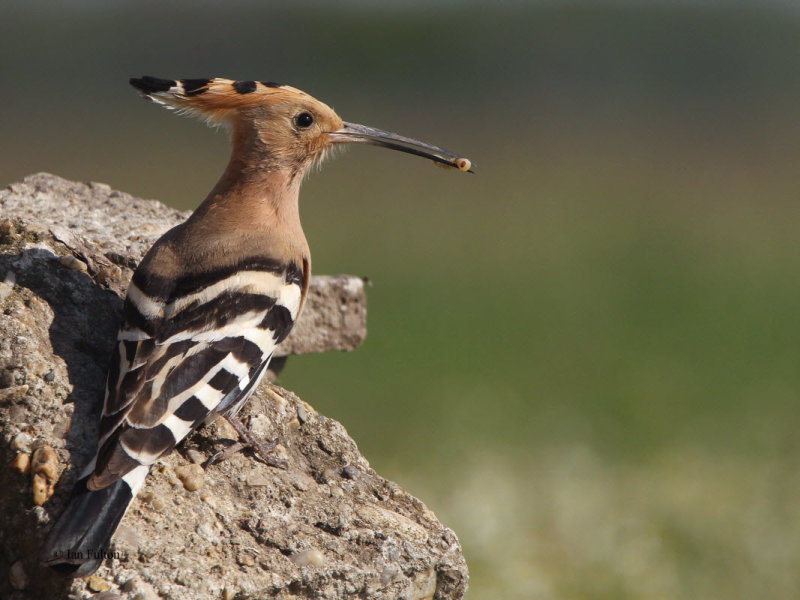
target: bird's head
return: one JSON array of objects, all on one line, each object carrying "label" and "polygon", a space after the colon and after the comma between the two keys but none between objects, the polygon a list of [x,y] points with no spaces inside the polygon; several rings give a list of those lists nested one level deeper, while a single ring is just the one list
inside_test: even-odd
[{"label": "bird's head", "polygon": [[131,84],[149,99],[173,109],[200,116],[212,123],[225,125],[232,130],[235,156],[253,168],[285,169],[302,175],[334,146],[349,143],[367,143],[417,155],[427,158],[442,166],[471,171],[471,161],[441,148],[416,140],[380,130],[342,121],[332,108],[298,89],[270,82],[236,81],[225,79],[196,79],[168,80],[145,76],[129,80]]}]

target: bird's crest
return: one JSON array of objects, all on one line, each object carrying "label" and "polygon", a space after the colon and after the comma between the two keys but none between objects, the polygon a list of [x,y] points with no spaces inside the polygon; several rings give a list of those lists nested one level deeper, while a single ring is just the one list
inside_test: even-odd
[{"label": "bird's crest", "polygon": [[166,107],[205,118],[212,124],[219,124],[235,112],[246,108],[302,98],[311,98],[308,94],[298,89],[268,81],[264,82],[249,80],[233,80],[221,78],[201,79],[185,79],[173,80],[144,76],[140,78],[131,78],[130,82],[143,96]]}]

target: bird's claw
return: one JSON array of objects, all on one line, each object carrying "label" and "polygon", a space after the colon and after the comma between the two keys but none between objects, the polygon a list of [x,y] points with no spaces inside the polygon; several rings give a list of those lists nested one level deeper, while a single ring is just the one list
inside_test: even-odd
[{"label": "bird's claw", "polygon": [[280,458],[272,453],[276,448],[279,441],[277,437],[268,443],[265,443],[259,440],[235,417],[226,417],[236,431],[240,438],[239,441],[216,453],[207,460],[205,464],[206,468],[214,463],[224,461],[237,452],[247,448],[252,448],[257,457],[270,466],[287,470],[288,468],[288,462],[284,459]]}]

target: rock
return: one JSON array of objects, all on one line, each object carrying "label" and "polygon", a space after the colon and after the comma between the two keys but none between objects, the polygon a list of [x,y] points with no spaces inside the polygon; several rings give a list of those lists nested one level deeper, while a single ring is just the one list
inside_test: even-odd
[{"label": "rock", "polygon": [[269,419],[266,415],[253,415],[247,424],[249,431],[258,438],[266,440],[268,438],[269,434],[272,429],[272,425]]},{"label": "rock", "polygon": [[90,600],[125,600],[122,596],[114,592],[108,591],[97,593],[92,595]]},{"label": "rock", "polygon": [[21,432],[15,436],[11,442],[11,449],[16,451],[29,452],[31,451],[31,447],[33,442],[33,438],[29,434]]},{"label": "rock", "polygon": [[86,584],[88,589],[93,592],[103,592],[108,590],[111,588],[110,584],[101,578],[95,575],[87,577]]},{"label": "rock", "polygon": [[58,479],[58,458],[53,448],[48,445],[43,445],[35,450],[31,457],[30,470],[32,477],[32,492],[34,504],[41,506],[53,495],[55,484]]},{"label": "rock", "polygon": [[271,478],[267,475],[270,475],[262,469],[254,468],[248,472],[245,478],[246,484],[251,487],[267,487],[271,482]]},{"label": "rock", "polygon": [[[197,599],[315,598],[319,600],[349,598],[459,599],[466,590],[468,574],[457,538],[420,502],[375,472],[339,423],[321,414],[287,390],[263,383],[239,415],[243,422],[253,423],[266,438],[280,440],[275,452],[288,461],[288,471],[265,466],[248,449],[206,469],[201,491],[188,493],[176,475],[178,467],[200,468],[176,451],[155,463],[140,495],[124,517],[107,558],[94,576],[108,587],[93,597]],[[0,460],[10,467],[18,453],[10,443],[19,432],[29,434],[40,457],[38,474],[58,477],[54,495],[40,507],[34,504],[29,493],[30,477],[16,468],[0,469],[0,538],[5,542],[0,562],[0,598],[22,598],[16,586],[24,582],[26,598],[89,598],[90,581],[65,579],[34,562],[40,542],[61,511],[78,474],[93,456],[108,361],[119,323],[121,299],[133,269],[155,237],[187,216],[153,201],[140,200],[98,184],[78,184],[40,173],[0,192],[0,278],[11,291],[0,300]],[[314,278],[314,300],[301,320],[309,318],[307,332],[299,332],[284,353],[353,348],[364,335],[363,283],[357,277]],[[192,434],[188,446],[209,457],[237,438],[225,420],[220,419]],[[62,266],[59,256],[71,255],[86,264],[86,271]]]},{"label": "rock", "polygon": [[206,458],[204,454],[195,448],[189,448],[186,452],[187,457],[192,463],[197,464],[201,464],[205,462]]},{"label": "rock", "polygon": [[79,271],[86,272],[88,271],[88,267],[86,263],[81,260],[70,254],[59,257],[59,263],[63,266]]},{"label": "rock", "polygon": [[297,413],[298,421],[301,423],[305,423],[313,419],[316,415],[316,411],[307,403],[303,402],[298,406]]},{"label": "rock", "polygon": [[175,468],[175,474],[181,482],[187,491],[197,491],[203,486],[205,473],[202,467],[198,464],[194,464],[180,466]]},{"label": "rock", "polygon": [[303,566],[310,565],[318,568],[324,566],[325,562],[325,558],[322,552],[315,548],[302,551],[297,553],[292,556],[292,560],[296,565]]},{"label": "rock", "polygon": [[29,390],[29,386],[25,384],[21,385],[8,387],[0,390],[0,403],[7,402],[19,398],[24,397]]},{"label": "rock", "polygon": [[345,465],[342,470],[342,475],[344,478],[354,480],[359,476],[358,469],[350,465]]},{"label": "rock", "polygon": [[29,473],[30,467],[30,454],[25,452],[21,452],[16,455],[12,466],[17,469],[20,473],[25,474]]},{"label": "rock", "polygon": [[276,356],[335,350],[351,350],[359,346],[366,336],[366,299],[363,279],[346,275],[313,277],[308,293],[306,305],[300,318],[289,336],[276,350]]}]

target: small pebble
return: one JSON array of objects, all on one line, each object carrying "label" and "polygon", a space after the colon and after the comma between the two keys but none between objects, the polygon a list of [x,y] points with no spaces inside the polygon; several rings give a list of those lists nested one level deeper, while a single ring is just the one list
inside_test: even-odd
[{"label": "small pebble", "polygon": [[297,553],[292,556],[291,559],[297,566],[303,566],[310,565],[314,567],[322,567],[325,563],[325,558],[321,551],[315,548],[311,548]]},{"label": "small pebble", "polygon": [[11,567],[9,571],[9,581],[12,587],[17,590],[23,590],[27,588],[28,583],[28,579],[22,560],[17,560]]},{"label": "small pebble", "polygon": [[51,518],[47,511],[41,506],[35,506],[31,511],[35,518],[38,523],[42,525],[47,525],[52,524]]},{"label": "small pebble", "polygon": [[40,474],[36,474],[33,476],[32,487],[32,495],[34,503],[39,506],[43,505],[52,495],[52,491],[48,489],[46,481]]},{"label": "small pebble", "polygon": [[192,463],[197,464],[202,464],[205,460],[205,455],[198,450],[194,448],[189,448],[186,452],[188,458]]},{"label": "small pebble", "polygon": [[208,493],[202,492],[200,497],[201,501],[202,501],[212,508],[217,508],[217,503],[215,497]]},{"label": "small pebble", "polygon": [[12,220],[6,217],[0,224],[0,238],[6,238],[14,234],[14,224]]},{"label": "small pebble", "polygon": [[270,481],[264,472],[260,469],[253,469],[247,474],[246,479],[246,484],[251,487],[262,487],[270,485]]},{"label": "small pebble", "polygon": [[2,403],[17,399],[25,395],[30,387],[26,384],[22,384],[2,389],[0,389],[0,403]]},{"label": "small pebble", "polygon": [[255,564],[255,562],[252,556],[248,551],[241,550],[237,553],[237,557],[236,559],[238,564],[242,566],[251,566]]},{"label": "small pebble", "polygon": [[11,449],[17,451],[26,452],[30,452],[33,439],[29,434],[22,432],[16,435],[13,439],[11,443]]},{"label": "small pebble", "polygon": [[118,280],[122,278],[122,272],[119,266],[115,265],[102,266],[104,267],[99,268],[96,276],[100,281],[104,281],[106,282]]},{"label": "small pebble", "polygon": [[392,565],[385,567],[382,572],[380,576],[381,585],[385,586],[392,582],[399,574],[399,567]]},{"label": "small pebble", "polygon": [[90,591],[97,592],[102,592],[106,591],[110,589],[110,584],[101,578],[95,575],[93,575],[87,578],[87,587]]},{"label": "small pebble", "polygon": [[25,452],[19,452],[16,456],[13,462],[13,467],[23,474],[27,474],[30,470],[30,454]]},{"label": "small pebble", "polygon": [[101,182],[89,181],[91,182],[87,182],[88,187],[94,190],[105,193],[111,193],[111,187],[109,184]]},{"label": "small pebble", "polygon": [[310,421],[314,419],[317,415],[316,411],[308,404],[302,401],[298,404],[297,411],[298,418],[302,424]]},{"label": "small pebble", "polygon": [[161,598],[152,585],[136,577],[126,582],[122,590],[129,593],[135,593],[132,600],[159,600]]},{"label": "small pebble", "polygon": [[174,472],[187,491],[197,491],[203,486],[205,473],[202,467],[198,463],[176,467]]},{"label": "small pebble", "polygon": [[318,481],[323,484],[329,484],[334,482],[338,480],[337,474],[335,470],[330,468],[326,468],[319,476]]},{"label": "small pebble", "polygon": [[223,419],[218,419],[213,422],[217,430],[217,434],[216,437],[223,439],[227,439],[238,440],[239,436],[233,427],[227,420]]},{"label": "small pebble", "polygon": [[13,292],[16,281],[16,274],[12,271],[8,271],[4,279],[0,284],[0,300],[3,300],[12,294]]},{"label": "small pebble", "polygon": [[347,479],[356,480],[359,474],[359,470],[355,467],[351,465],[346,465],[342,470],[342,476]]},{"label": "small pebble", "polygon": [[119,526],[114,536],[115,545],[118,550],[122,550],[122,555],[126,555],[126,550],[136,553],[140,544],[140,537],[135,528],[124,525]]},{"label": "small pebble", "polygon": [[249,431],[257,438],[268,439],[272,429],[272,424],[269,418],[266,415],[260,414],[252,417],[249,422]]},{"label": "small pebble", "polygon": [[272,454],[278,458],[288,462],[289,460],[289,454],[287,449],[284,445],[279,443],[275,448]]},{"label": "small pebble", "polygon": [[213,525],[207,521],[203,521],[196,526],[195,531],[200,536],[206,541],[213,544],[219,543],[221,539],[219,533]]},{"label": "small pebble", "polygon": [[123,600],[122,596],[112,591],[104,591],[91,596],[91,600]]},{"label": "small pebble", "polygon": [[36,448],[32,455],[30,468],[33,476],[32,486],[33,502],[41,507],[53,494],[55,484],[58,478],[58,458],[53,448],[47,445]]},{"label": "small pebble", "polygon": [[406,491],[400,486],[394,483],[395,482],[390,482],[390,493],[393,498],[403,498],[408,495]]},{"label": "small pebble", "polygon": [[59,263],[63,266],[67,268],[83,272],[87,272],[88,268],[85,262],[82,261],[73,255],[70,254],[59,257]]}]

